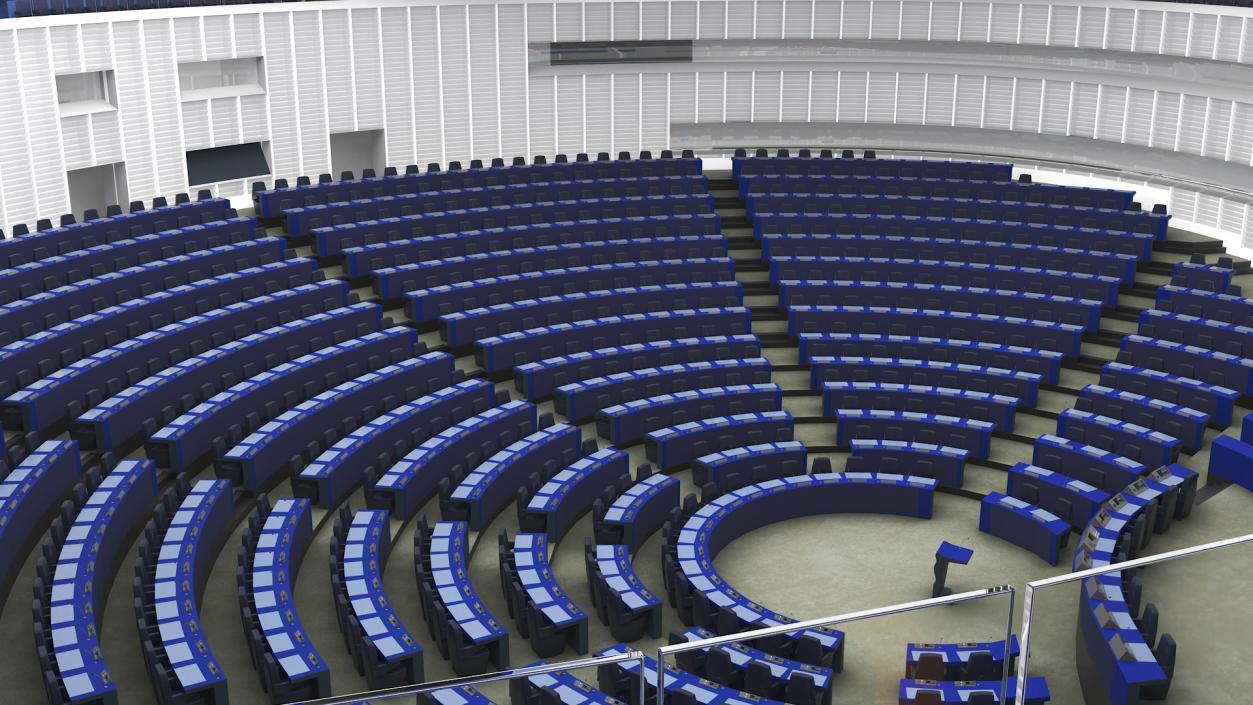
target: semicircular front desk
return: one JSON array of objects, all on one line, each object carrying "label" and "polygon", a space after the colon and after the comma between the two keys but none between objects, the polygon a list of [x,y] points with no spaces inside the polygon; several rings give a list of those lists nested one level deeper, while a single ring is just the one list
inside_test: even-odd
[{"label": "semicircular front desk", "polygon": [[[735,539],[761,527],[781,521],[815,515],[847,513],[876,513],[929,519],[932,514],[935,479],[889,473],[849,472],[792,476],[749,485],[725,494],[700,508],[685,522],[675,544],[675,561],[669,579],[681,597],[685,592],[693,598],[692,621],[723,633],[794,623],[793,619],[750,600],[729,586],[713,566],[714,557]],[[777,647],[787,655],[839,669],[843,659],[843,634],[832,629],[823,628],[787,635]],[[821,653],[806,653],[806,642],[817,642]]]}]

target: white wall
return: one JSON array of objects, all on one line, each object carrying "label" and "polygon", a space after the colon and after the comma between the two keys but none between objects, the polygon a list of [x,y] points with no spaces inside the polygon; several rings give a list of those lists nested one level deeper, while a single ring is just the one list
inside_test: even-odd
[{"label": "white wall", "polygon": [[[268,140],[275,177],[330,172],[329,133],[384,129],[387,162],[395,165],[520,155],[653,149],[669,147],[672,123],[817,122],[951,125],[1081,137],[1203,156],[1244,167],[1253,165],[1253,82],[1238,81],[1253,59],[1253,12],[1234,8],[1133,2],[1079,3],[774,0],[428,4],[365,0],[193,8],[8,20],[0,24],[0,67],[0,93],[9,119],[0,120],[0,225],[7,227],[69,210],[65,170],[126,161],[131,199],[186,191],[185,150]],[[817,39],[842,47],[856,62],[706,63],[642,66],[632,71],[551,67],[528,54],[528,43],[651,38],[755,41]],[[264,57],[265,94],[179,102],[178,62],[254,56]],[[55,74],[114,69],[119,101],[118,111],[60,118],[53,87]],[[1227,79],[1157,81],[1148,57],[1170,55],[1181,76],[1207,76],[1223,66],[1240,70]],[[1229,230],[1245,229],[1248,208],[1241,202],[1199,219]],[[995,51],[929,65],[928,42],[936,51],[991,46]],[[924,50],[873,62],[876,53],[898,51],[904,39]],[[222,195],[241,194],[246,183],[221,184]],[[1087,64],[1075,64],[1075,47],[1086,50]]]}]

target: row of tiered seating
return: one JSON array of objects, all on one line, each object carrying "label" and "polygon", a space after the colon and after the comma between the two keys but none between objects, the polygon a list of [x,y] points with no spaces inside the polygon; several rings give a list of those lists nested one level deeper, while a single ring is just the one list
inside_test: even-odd
[{"label": "row of tiered seating", "polygon": [[331,580],[338,623],[358,672],[364,676],[371,690],[422,682],[424,672],[423,649],[401,622],[383,587],[382,574],[392,546],[391,528],[387,511],[363,510],[353,513],[345,503],[337,514],[332,533],[330,562]]},{"label": "row of tiered seating", "polygon": [[185,476],[179,476],[174,486],[167,490],[157,505],[140,541],[133,585],[135,617],[145,660],[158,699],[162,704],[226,702],[227,678],[206,640],[198,610],[210,572],[227,537],[234,516],[235,504],[230,482],[222,480],[202,480],[189,487]]}]

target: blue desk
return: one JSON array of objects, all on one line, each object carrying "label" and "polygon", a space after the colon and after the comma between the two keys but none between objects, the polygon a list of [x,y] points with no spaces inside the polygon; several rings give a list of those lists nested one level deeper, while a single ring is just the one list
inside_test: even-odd
[{"label": "blue desk", "polygon": [[1048,511],[999,492],[992,492],[985,496],[981,504],[979,527],[980,531],[1003,539],[1033,553],[1053,565],[1057,565],[1060,551],[1067,543],[1070,531],[1069,524]]},{"label": "blue desk", "polygon": [[1210,426],[1223,429],[1231,423],[1234,403],[1241,395],[1235,390],[1162,371],[1111,361],[1102,366],[1099,382],[1104,386],[1137,393],[1175,403],[1210,415]]},{"label": "blue desk", "polygon": [[162,540],[156,560],[152,589],[152,603],[145,605],[145,613],[150,609],[155,618],[148,628],[154,637],[155,654],[172,680],[156,685],[163,695],[222,702],[227,699],[227,678],[204,637],[198,606],[218,552],[231,526],[235,508],[231,484],[224,480],[201,480],[193,486],[170,521]]},{"label": "blue desk", "polygon": [[1073,357],[1078,355],[1083,330],[1080,326],[1014,317],[956,311],[888,307],[799,305],[788,307],[788,332],[793,335],[816,332],[849,332],[899,334],[909,333],[932,337],[951,337],[976,341],[1001,343],[1052,350]]},{"label": "blue desk", "polygon": [[[992,679],[998,678],[1003,674],[1006,663],[1005,640],[988,642],[930,643],[909,643],[906,649],[906,669],[909,676],[922,656],[935,654],[940,657],[945,666],[945,680],[972,680],[967,672],[972,655],[985,653],[991,656],[993,670]],[[1015,662],[1019,654],[1019,643],[1016,635],[1011,637],[1008,664],[1012,675]]]},{"label": "blue desk", "polygon": [[1230,284],[1233,270],[1229,268],[1190,262],[1179,262],[1174,265],[1172,272],[1171,284],[1196,289],[1224,293]]},{"label": "blue desk", "polygon": [[257,534],[255,550],[246,560],[245,570],[248,576],[246,597],[255,615],[256,625],[248,625],[260,632],[260,642],[255,646],[273,657],[274,666],[259,669],[268,691],[277,699],[296,697],[320,698],[330,695],[330,671],[305,631],[295,605],[294,590],[296,574],[313,533],[310,502],[302,499],[281,499],[276,501]]},{"label": "blue desk", "polygon": [[451,425],[489,408],[495,401],[495,385],[484,379],[471,379],[452,384],[389,411],[353,430],[318,456],[292,478],[292,491],[295,496],[308,498],[320,506],[328,509],[339,505],[372,474],[381,473],[389,467],[392,459],[411,450],[414,446]]},{"label": "blue desk", "polygon": [[1148,471],[1145,465],[1137,461],[1100,448],[1050,434],[1044,434],[1037,439],[1034,447],[1032,465],[1059,472],[1110,493],[1116,493]]},{"label": "blue desk", "polygon": [[[987,693],[993,696],[997,703],[1001,702],[1001,684],[1000,680],[984,681],[957,681],[947,682],[907,679],[901,679],[899,689],[899,705],[913,705],[920,691],[940,694],[941,702],[958,704],[967,702],[972,695],[978,693]],[[1028,679],[1026,697],[1020,700],[1012,689],[1016,687],[1016,680],[1011,678],[1009,684],[1011,701],[1023,705],[1041,705],[1052,699],[1045,677],[1032,677]]]},{"label": "blue desk", "polygon": [[562,653],[567,646],[579,654],[586,654],[588,647],[588,616],[567,595],[558,584],[551,571],[548,553],[549,545],[545,534],[517,533],[511,543],[502,531],[500,559],[501,579],[510,611],[520,624],[525,624],[525,633],[537,655],[547,658]]},{"label": "blue desk", "polygon": [[603,624],[607,624],[614,638],[632,642],[641,638],[646,633],[655,639],[661,636],[662,620],[662,600],[645,586],[634,569],[631,559],[630,547],[622,544],[605,544],[593,545],[589,538],[585,544],[585,562],[592,601]]},{"label": "blue desk", "polygon": [[644,439],[647,433],[664,427],[698,419],[745,413],[782,410],[782,391],[778,385],[771,383],[759,384],[746,384],[691,390],[639,399],[602,409],[596,415],[597,434],[620,446],[632,445]]},{"label": "blue desk", "polygon": [[1071,408],[1063,411],[1057,418],[1058,435],[1109,450],[1116,450],[1119,454],[1153,468],[1172,463],[1179,456],[1180,442],[1177,438],[1125,421]]},{"label": "blue desk", "polygon": [[1253,445],[1227,436],[1218,436],[1212,444],[1208,470],[1211,476],[1223,479],[1253,492]]},{"label": "blue desk", "polygon": [[573,293],[581,291],[596,291],[632,286],[660,285],[677,281],[694,282],[727,281],[733,277],[733,261],[727,257],[708,257],[604,263],[517,273],[451,283],[405,293],[406,311],[416,322],[432,321],[442,316],[463,312],[505,301],[519,301]]},{"label": "blue desk", "polygon": [[422,396],[431,390],[446,386],[452,378],[453,358],[449,353],[437,352],[408,358],[374,371],[367,372],[320,393],[284,412],[249,435],[215,461],[216,474],[254,492],[264,489],[278,477],[292,472],[293,458],[301,459],[312,436],[320,453],[324,430],[336,428],[346,416],[352,420],[349,426],[359,425],[363,408],[379,412]]},{"label": "blue desk", "polygon": [[870,409],[836,409],[837,425],[836,445],[842,448],[850,447],[852,439],[898,440],[919,442],[964,448],[970,452],[970,458],[987,459],[994,424],[980,420],[939,415]]},{"label": "blue desk", "polygon": [[647,458],[664,472],[683,466],[703,455],[740,446],[792,440],[794,423],[790,412],[784,410],[722,416],[692,421],[651,431],[645,437]]},{"label": "blue desk", "polygon": [[1025,463],[1018,463],[1008,468],[1007,494],[1044,509],[1064,520],[1076,531],[1082,531],[1092,517],[1110,497],[1109,493],[1062,473]]},{"label": "blue desk", "polygon": [[1194,453],[1200,449],[1204,441],[1204,431],[1211,417],[1206,413],[1146,395],[1089,384],[1082,389],[1076,407],[1081,410],[1115,418],[1154,430],[1179,440],[1184,451]]},{"label": "blue desk", "polygon": [[[753,695],[788,702],[803,701],[808,695],[789,691],[793,683],[797,682],[797,690],[804,692],[802,683],[809,680],[820,704],[830,705],[833,674],[831,669],[777,656],[740,643],[732,643],[676,654],[676,662],[681,669],[717,682],[721,680],[708,672],[705,655],[714,650],[727,655],[730,667],[736,671],[742,680],[751,664],[762,664],[769,670],[770,680],[763,689],[753,689]],[[692,627],[682,632],[671,632],[671,643],[691,642],[716,637],[716,632],[700,627]]]},{"label": "blue desk", "polygon": [[[95,349],[73,339],[93,337],[94,330],[105,342],[122,328],[136,334],[114,345],[88,354],[18,390],[0,402],[0,414],[6,427],[33,432],[76,417],[90,406],[95,395],[107,392],[104,382],[114,378],[123,379],[128,370],[143,366],[151,359],[171,361],[179,356],[192,356],[194,349],[213,347],[214,338],[233,335],[237,328],[256,333],[294,312],[325,311],[341,308],[347,301],[347,283],[328,278],[315,284],[304,284],[201,313],[151,329],[155,316],[142,324],[134,322],[134,310],[154,307],[155,295],[131,300],[136,306],[111,307],[50,329],[40,345],[30,338],[0,350],[0,359],[14,367],[0,377],[0,394],[19,383],[19,378],[32,371],[30,359],[57,341],[64,348],[80,347],[83,354]],[[177,300],[188,292],[169,292],[158,300],[172,306],[166,319],[185,306]],[[230,283],[209,279],[199,282],[203,296]],[[237,280],[273,280],[273,273],[257,272],[231,277]],[[245,283],[242,288],[262,287],[261,283]],[[286,275],[279,275],[277,285],[286,282]]]},{"label": "blue desk", "polygon": [[557,387],[581,380],[637,369],[657,367],[665,365],[713,360],[754,358],[760,356],[760,341],[753,334],[740,334],[647,341],[591,350],[583,350],[523,364],[516,367],[515,387],[529,400],[533,401],[551,396]]},{"label": "blue desk", "polygon": [[[569,672],[559,671],[535,675],[510,681],[511,699],[512,705],[539,705],[550,701],[556,705],[624,705],[623,701],[613,697],[579,679]],[[544,665],[542,660],[530,666]]]},{"label": "blue desk", "polygon": [[736,447],[699,457],[692,464],[692,479],[695,486],[703,488],[709,482],[722,493],[767,480],[806,474],[808,467],[808,451],[803,443],[796,441],[776,442]]},{"label": "blue desk", "polygon": [[850,439],[851,455],[846,464],[847,471],[883,472],[914,475],[935,479],[940,486],[961,487],[963,483],[964,465],[969,453],[967,449],[911,441],[864,439]]},{"label": "blue desk", "polygon": [[[334,343],[339,338],[370,334],[378,330],[381,314],[376,306],[358,304],[352,307],[293,320],[266,328],[221,344],[169,366],[143,378],[100,402],[71,422],[70,431],[85,449],[104,452],[124,449],[160,423],[165,408],[180,414],[227,386],[225,382],[249,377],[265,370],[267,360],[286,362]],[[416,341],[416,335],[410,332],[410,341]]]},{"label": "blue desk", "polygon": [[872,409],[894,411],[906,411],[975,419],[992,423],[998,431],[1009,433],[1013,431],[1016,407],[1021,403],[1016,397],[945,386],[880,382],[845,382],[821,382],[824,416],[834,416],[837,409]]},{"label": "blue desk", "polygon": [[801,363],[807,363],[815,357],[845,357],[913,359],[1009,370],[1037,375],[1043,383],[1057,384],[1060,373],[1060,363],[1066,356],[1060,352],[986,342],[971,341],[949,338],[934,338],[905,335],[862,333],[801,333],[799,337]]},{"label": "blue desk", "polygon": [[1242,394],[1253,394],[1253,358],[1247,358],[1182,343],[1150,338],[1138,335],[1126,335],[1120,345],[1120,360],[1126,353],[1126,363],[1166,371],[1177,376],[1191,378],[1209,384],[1232,389]]},{"label": "blue desk", "polygon": [[648,285],[633,284],[614,288],[576,291],[533,298],[511,299],[485,306],[445,314],[440,317],[440,335],[454,349],[471,344],[476,340],[519,330],[607,316],[663,310],[709,308],[743,305],[743,286],[736,281],[686,281]]},{"label": "blue desk", "polygon": [[610,375],[577,381],[558,387],[553,398],[554,409],[576,423],[582,423],[593,419],[599,410],[639,399],[690,390],[770,382],[771,364],[767,359],[759,358],[729,359],[683,363],[618,372]]},{"label": "blue desk", "polygon": [[[394,330],[390,332],[370,332],[335,343],[261,371],[236,383],[185,411],[144,440],[145,452],[161,467],[166,467],[177,473],[197,470],[231,445],[270,420],[288,406],[306,400],[340,379],[344,369],[381,367],[390,359],[400,359],[411,354],[413,340],[402,332]],[[374,322],[360,326],[358,330],[376,328]],[[346,307],[322,315],[331,315],[351,309]]]},{"label": "blue desk", "polygon": [[441,502],[441,512],[446,519],[468,521],[471,531],[482,531],[503,508],[516,499],[518,488],[525,486],[531,476],[536,473],[544,481],[578,459],[582,451],[581,433],[577,427],[564,424],[555,424],[519,439],[499,450],[470,470]]},{"label": "blue desk", "polygon": [[[723,547],[745,533],[782,520],[819,514],[842,513],[877,513],[930,518],[935,480],[901,475],[862,473],[835,473],[798,476],[767,481],[729,492],[699,508],[681,529],[672,553],[662,558],[680,603],[691,601],[690,613],[681,607],[680,614],[701,627],[732,622],[741,629],[788,624],[795,620],[754,602],[731,588],[713,567],[714,558]],[[844,634],[826,628],[785,635],[774,646],[763,644],[762,648],[781,655],[841,670]],[[816,645],[817,652],[798,648],[802,642]]]},{"label": "blue desk", "polygon": [[468,548],[468,525],[464,522],[441,521],[434,525],[422,561],[429,561],[429,568],[419,563],[420,578],[430,586],[432,597],[448,617],[445,622],[432,614],[427,617],[437,620],[436,630],[456,630],[456,635],[449,634],[449,649],[454,667],[460,675],[470,675],[487,667],[488,661],[498,669],[507,669],[509,664],[508,632],[483,604],[469,578],[466,555]]},{"label": "blue desk", "polygon": [[710,336],[745,335],[751,333],[751,313],[744,307],[665,311],[608,317],[542,327],[487,338],[476,342],[475,360],[486,372],[499,372],[516,366],[582,351],[656,341]]},{"label": "blue desk", "polygon": [[[1081,273],[1115,278],[1124,283],[1133,281],[1139,258],[1135,255],[1096,251],[1080,248],[970,238],[970,233],[977,230],[979,222],[940,219],[900,218],[852,215],[839,218],[829,216],[821,219],[806,218],[796,221],[799,232],[768,233],[761,237],[765,259],[788,256],[893,258],[902,257],[929,260],[950,260],[983,265],[1009,262],[1036,269],[1064,271],[1072,269]],[[954,231],[945,236],[937,236],[937,230],[946,227]],[[765,220],[776,221],[775,217],[758,217],[758,222]],[[869,234],[876,231],[907,234]],[[818,227],[833,232],[816,232]]]},{"label": "blue desk", "polygon": [[605,448],[578,459],[551,477],[523,503],[519,502],[519,526],[521,531],[545,534],[550,542],[556,543],[592,505],[593,501],[600,496],[606,487],[627,481],[629,477],[629,454],[617,449]]},{"label": "blue desk", "polygon": [[1253,299],[1242,296],[1172,285],[1158,286],[1155,308],[1216,320],[1248,325],[1253,324]]},{"label": "blue desk", "polygon": [[45,441],[0,480],[0,590],[7,591],[24,561],[22,552],[44,529],[44,519],[80,478],[82,471],[77,443],[70,441]]},{"label": "blue desk", "polygon": [[1253,357],[1253,327],[1184,314],[1146,308],[1140,315],[1137,332],[1142,336],[1190,344],[1199,347],[1231,354],[1240,357]]},{"label": "blue desk", "polygon": [[679,505],[680,497],[680,483],[676,478],[660,474],[654,474],[631,485],[608,506],[602,516],[594,517],[595,530],[598,543],[625,544],[632,551],[636,550],[642,542],[662,525],[669,517],[670,510]]},{"label": "blue desk", "polygon": [[412,516],[438,491],[441,480],[460,478],[453,473],[467,471],[463,467],[467,457],[479,458],[533,432],[537,422],[536,406],[524,401],[516,400],[488,409],[446,428],[428,439],[391,466],[366,491],[366,501],[371,508],[386,509],[394,516],[406,519]]},{"label": "blue desk", "polygon": [[525,247],[608,240],[712,234],[719,232],[721,219],[714,213],[664,214],[618,217],[596,217],[585,219],[517,224],[477,229],[465,228],[423,236],[406,237],[400,232],[394,233],[396,237],[342,249],[345,269],[351,278],[365,277],[382,268],[433,259]]},{"label": "blue desk", "polygon": [[126,541],[147,517],[147,511],[157,494],[155,467],[150,461],[123,460],[103,479],[78,512],[59,549],[50,586],[36,599],[50,632],[48,668],[55,670],[43,674],[63,687],[70,703],[117,703],[117,689],[101,650],[97,618],[104,613],[104,600],[115,572],[127,549]]},{"label": "blue desk", "polygon": [[1105,306],[1115,307],[1121,278],[1112,276],[1007,264],[898,257],[779,255],[769,257],[771,283],[777,284],[782,281],[815,279],[828,280],[895,282],[899,281],[937,285],[968,286],[1058,295],[1096,301]]},{"label": "blue desk", "polygon": [[388,513],[384,511],[363,510],[355,513],[344,532],[339,554],[339,570],[342,581],[342,592],[350,621],[345,635],[353,642],[371,690],[423,681],[423,648],[399,619],[383,586],[383,569],[391,549],[391,532]]},{"label": "blue desk", "polygon": [[756,174],[739,178],[739,191],[742,196],[761,193],[846,193],[973,198],[1030,203],[1065,204],[1101,208],[1128,209],[1133,201],[1134,192],[1121,190],[1028,182],[996,181],[957,177],[948,178],[892,175],[860,175]]},{"label": "blue desk", "polygon": [[[730,688],[701,678],[667,663],[664,669],[663,687],[667,694],[683,690],[703,705],[782,705],[779,701],[771,700]],[[639,678],[643,676],[646,689],[655,694],[658,674],[656,660],[645,656],[644,673],[640,675],[640,665],[638,661],[629,661],[598,667],[598,684],[602,690],[632,705],[644,705],[639,702]],[[598,656],[624,653],[632,648],[625,643],[597,651]]]},{"label": "blue desk", "polygon": [[976,287],[968,284],[955,285],[914,282],[878,281],[862,277],[856,280],[809,279],[792,279],[778,281],[780,309],[798,305],[887,306],[906,308],[923,308],[986,313],[1077,325],[1091,332],[1099,328],[1102,302],[1049,293],[1030,292],[1013,289]]}]

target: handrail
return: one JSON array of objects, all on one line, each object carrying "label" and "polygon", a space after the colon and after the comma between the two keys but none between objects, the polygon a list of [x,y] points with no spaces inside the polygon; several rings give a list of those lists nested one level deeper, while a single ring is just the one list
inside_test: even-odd
[{"label": "handrail", "polygon": [[1134,559],[1029,582],[1027,583],[1023,602],[1022,631],[1020,642],[1020,655],[1016,677],[1017,692],[1025,692],[1028,675],[1028,663],[1030,659],[1030,646],[1034,590],[1078,581],[1083,579],[1160,563],[1236,545],[1253,543],[1253,533]]},{"label": "handrail", "polygon": [[[664,692],[665,655],[690,651],[730,643],[745,641],[821,627],[920,610],[936,606],[956,604],[1006,594],[1009,598],[1005,640],[1007,654],[1012,637],[1016,588],[1007,584],[935,598],[931,598],[847,613],[831,617],[818,618],[759,629],[658,647],[656,659],[657,663],[656,689],[657,693],[656,705],[664,705]],[[1001,682],[1001,692],[1003,696],[1009,677],[1009,669],[1004,667]]]}]

